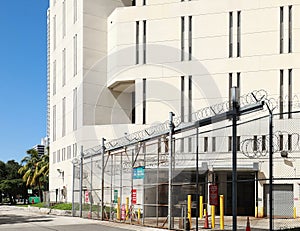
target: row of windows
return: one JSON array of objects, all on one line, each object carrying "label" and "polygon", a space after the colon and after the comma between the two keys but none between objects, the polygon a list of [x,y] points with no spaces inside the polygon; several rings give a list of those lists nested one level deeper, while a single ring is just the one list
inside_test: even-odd
[{"label": "row of windows", "polygon": [[[68,160],[77,156],[77,145],[75,142],[75,144],[67,146],[67,148],[63,148],[52,153],[52,162],[53,164],[58,163],[63,161]],[[72,151],[73,149],[73,153]]]},{"label": "row of windows", "polygon": [[[64,0],[62,2],[62,15],[62,37],[63,39],[66,35],[66,17],[67,11],[66,13],[67,5],[66,7],[67,2],[68,1]],[[53,19],[53,50],[56,50],[57,36],[57,15],[54,15],[52,21]],[[79,0],[73,0],[73,22],[74,24],[77,22],[78,16],[78,12],[77,1]]]},{"label": "row of windows", "polygon": [[[78,105],[77,98],[77,88],[76,88],[74,89],[73,90],[73,112],[73,131],[77,130],[77,103]],[[63,138],[66,134],[66,102],[66,98],[65,96],[62,100],[62,111],[61,116],[62,114],[61,124],[62,132],[61,134]],[[56,141],[57,135],[57,109],[55,104],[53,107],[53,125],[52,123],[53,129],[53,141]]]},{"label": "row of windows", "polygon": [[[229,49],[228,53],[229,58],[234,57],[233,50],[234,52],[234,41],[236,41],[236,57],[241,57],[241,33],[242,29],[241,26],[242,14],[241,10],[236,12],[229,12],[229,37],[228,39],[229,43],[228,45]],[[182,16],[181,19],[181,61],[192,60],[192,40],[193,16]],[[284,53],[284,11],[284,7],[280,7],[280,25],[279,52],[280,54]],[[291,4],[288,8],[288,39],[287,37],[288,43],[288,53],[292,53],[292,8]],[[136,64],[139,64],[139,52],[140,54],[139,47],[139,28],[140,23],[138,20],[136,23]],[[147,63],[146,62],[146,20],[143,20],[143,64]],[[233,20],[234,14],[236,14],[237,21],[236,30],[235,34],[233,28]],[[188,42],[187,48],[185,47],[185,43],[186,37]],[[188,25],[186,30],[186,21]],[[185,54],[188,54],[188,57],[185,57]],[[233,37],[236,36],[236,38]]]}]

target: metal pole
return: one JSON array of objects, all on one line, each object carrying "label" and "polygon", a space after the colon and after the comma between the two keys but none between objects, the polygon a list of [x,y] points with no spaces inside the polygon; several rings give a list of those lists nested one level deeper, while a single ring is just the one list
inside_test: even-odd
[{"label": "metal pole", "polygon": [[132,150],[132,161],[131,176],[131,196],[130,211],[131,211],[130,216],[130,224],[132,224],[133,207],[133,193],[132,195],[133,191],[133,176],[134,160],[134,150]]},{"label": "metal pole", "polygon": [[80,190],[79,195],[80,193],[79,197],[80,201],[79,207],[80,205],[80,215],[78,216],[82,217],[82,192],[83,176],[83,146],[81,146],[80,161]]},{"label": "metal pole", "polygon": [[90,164],[90,218],[92,218],[92,199],[93,185],[92,187],[93,179],[93,155],[91,155],[90,160],[91,161]]},{"label": "metal pole", "polygon": [[[159,207],[158,202],[159,204],[159,160],[160,148],[157,148],[157,164],[156,181],[156,225],[158,228],[158,224],[159,220],[158,219]],[[158,142],[158,147],[160,147],[161,143],[160,143],[161,141],[159,137]]]},{"label": "metal pole", "polygon": [[[122,176],[123,169],[123,165],[122,160],[123,152],[121,152],[120,161],[120,208],[122,208],[122,199],[123,189],[122,180],[123,174]],[[122,217],[121,215],[120,217]]]},{"label": "metal pole", "polygon": [[168,191],[168,230],[169,230],[173,229],[172,214],[172,176],[173,158],[173,125],[173,118],[174,114],[175,113],[171,112],[169,114],[169,129],[170,127],[169,134],[169,172]]},{"label": "metal pole", "polygon": [[105,150],[105,146],[104,142],[106,141],[103,137],[102,140],[102,164],[101,162],[102,169],[101,167],[102,171],[101,184],[101,219],[103,222],[104,218],[104,171],[105,173],[104,166],[104,158]]},{"label": "metal pole", "polygon": [[273,115],[271,110],[269,110],[270,115],[269,116],[269,218],[270,216],[269,225],[269,230],[272,231],[273,229]]},{"label": "metal pole", "polygon": [[237,141],[237,122],[238,102],[238,88],[234,87],[231,89],[232,93],[232,101],[233,109],[232,107],[233,112],[232,119],[232,230],[235,231],[237,230],[237,145],[236,147]]},{"label": "metal pole", "polygon": [[113,191],[113,175],[114,171],[113,160],[113,155],[109,155],[111,159],[111,170],[110,185],[111,202],[110,209],[110,220],[114,221],[113,220],[112,211],[114,198],[112,197],[114,196]]},{"label": "metal pole", "polygon": [[197,202],[196,205],[197,203],[196,210],[196,231],[198,231],[198,225],[199,209],[199,159],[198,161],[199,153],[199,147],[198,143],[199,137],[199,127],[197,127],[196,130],[196,198]]},{"label": "metal pole", "polygon": [[75,163],[72,162],[73,166],[73,170],[71,171],[73,171],[72,176],[72,215],[74,218],[75,214]]}]

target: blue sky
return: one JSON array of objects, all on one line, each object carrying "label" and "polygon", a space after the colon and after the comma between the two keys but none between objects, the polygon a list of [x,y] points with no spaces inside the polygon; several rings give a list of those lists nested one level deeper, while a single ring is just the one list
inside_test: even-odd
[{"label": "blue sky", "polygon": [[0,11],[0,78],[1,78],[0,91],[0,160],[5,161],[13,159],[19,162],[26,155],[26,151],[36,144],[39,144],[42,137],[46,136],[46,117],[47,107],[46,103],[47,77],[47,40],[47,25],[47,16],[48,0],[1,0]]}]

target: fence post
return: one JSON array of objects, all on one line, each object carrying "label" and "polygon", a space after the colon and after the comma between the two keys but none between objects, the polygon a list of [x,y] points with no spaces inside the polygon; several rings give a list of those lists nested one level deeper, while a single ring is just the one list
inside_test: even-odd
[{"label": "fence post", "polygon": [[169,116],[169,157],[169,172],[168,191],[168,230],[172,230],[173,228],[173,221],[172,208],[173,210],[172,201],[172,180],[173,156],[173,132],[174,128],[173,119],[174,113],[170,111]]},{"label": "fence post", "polygon": [[101,219],[103,222],[104,218],[104,172],[105,174],[104,167],[104,158],[105,150],[105,146],[104,142],[106,141],[105,138],[102,138],[102,166],[101,171],[102,169],[101,186]]},{"label": "fence post", "polygon": [[80,205],[79,203],[80,207],[80,215],[78,216],[82,217],[82,192],[83,176],[83,146],[81,146],[80,161],[80,190],[79,194],[81,195],[79,195]]}]

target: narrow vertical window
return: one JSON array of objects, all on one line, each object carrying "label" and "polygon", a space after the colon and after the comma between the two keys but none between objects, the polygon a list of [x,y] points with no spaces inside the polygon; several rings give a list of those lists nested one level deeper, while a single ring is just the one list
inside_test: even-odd
[{"label": "narrow vertical window", "polygon": [[73,157],[76,157],[77,155],[77,144],[75,144],[77,143],[73,144]]},{"label": "narrow vertical window", "polygon": [[283,149],[283,135],[281,135],[283,134],[279,135],[279,151],[282,151]]},{"label": "narrow vertical window", "polygon": [[77,130],[77,88],[76,88],[74,89],[73,90],[73,131]]},{"label": "narrow vertical window", "polygon": [[184,48],[185,50],[185,18],[183,15],[181,18],[181,61],[184,61],[184,57],[185,53]]},{"label": "narrow vertical window", "polygon": [[158,142],[157,151],[159,153],[161,153],[161,138],[158,138]]},{"label": "narrow vertical window", "polygon": [[288,136],[288,150],[291,151],[292,151],[292,136],[290,133]]},{"label": "narrow vertical window", "polygon": [[132,0],[132,6],[136,6],[136,0]]},{"label": "narrow vertical window", "polygon": [[54,105],[53,108],[53,125],[52,123],[53,127],[53,141],[56,141],[56,105]]},{"label": "narrow vertical window", "polygon": [[253,138],[253,151],[257,151],[258,149],[258,144],[257,146],[258,140],[257,142],[257,138],[256,134]]},{"label": "narrow vertical window", "polygon": [[240,89],[241,85],[240,87],[240,81],[241,73],[239,72],[237,72],[237,78],[236,87]]},{"label": "narrow vertical window", "polygon": [[292,6],[289,6],[289,19],[288,32],[289,36],[288,43],[288,50],[290,54],[292,51],[292,29],[293,31],[292,24]]},{"label": "narrow vertical window", "polygon": [[192,16],[189,16],[189,28],[188,41],[189,45],[188,43],[189,51],[189,60],[192,60]]},{"label": "narrow vertical window", "polygon": [[292,88],[293,90],[292,83],[293,82],[292,75],[292,69],[289,69],[288,72],[288,118],[292,118],[292,109],[293,99],[293,95],[292,95],[293,93]]},{"label": "narrow vertical window", "polygon": [[64,137],[66,133],[66,98],[65,96],[62,100],[62,137]]},{"label": "narrow vertical window", "polygon": [[188,139],[188,152],[192,152],[192,139],[190,136]]},{"label": "narrow vertical window", "polygon": [[143,23],[143,64],[146,64],[146,20],[144,20]]},{"label": "narrow vertical window", "polygon": [[232,57],[233,53],[233,12],[229,12],[229,57]]},{"label": "narrow vertical window", "polygon": [[53,50],[57,49],[56,48],[56,14],[53,18]]},{"label": "narrow vertical window", "polygon": [[238,11],[237,14],[237,57],[240,57],[241,55],[241,11]]},{"label": "narrow vertical window", "polygon": [[66,1],[64,0],[62,3],[62,37],[64,38],[66,34]]},{"label": "narrow vertical window", "polygon": [[77,10],[78,6],[77,5],[77,0],[73,0],[73,11],[74,17],[73,19],[74,21],[73,20],[74,24],[77,20]]},{"label": "narrow vertical window", "polygon": [[136,21],[136,64],[139,64],[139,21]]},{"label": "narrow vertical window", "polygon": [[56,59],[53,63],[53,95],[57,94],[56,93],[56,81],[57,77],[56,68],[57,70],[56,65]]},{"label": "narrow vertical window", "polygon": [[280,7],[280,53],[283,53],[283,49],[284,43],[283,45],[284,39],[284,25],[283,21],[284,15],[283,16],[284,12],[284,7]]},{"label": "narrow vertical window", "polygon": [[203,146],[204,148],[204,152],[208,152],[208,137],[204,137],[204,142]]},{"label": "narrow vertical window", "polygon": [[229,108],[231,109],[232,108],[232,104],[231,99],[232,98],[231,93],[231,89],[233,85],[233,78],[232,80],[233,74],[231,73],[229,73],[229,81],[228,85],[229,89],[228,87],[229,91],[229,95],[228,93],[229,97],[229,100],[228,98],[229,104]]},{"label": "narrow vertical window", "polygon": [[192,120],[192,76],[189,76],[188,83],[188,122],[191,122]]},{"label": "narrow vertical window", "polygon": [[60,162],[60,150],[58,150],[57,153],[57,162]]},{"label": "narrow vertical window", "polygon": [[146,3],[146,0],[143,0],[143,4],[145,7]]},{"label": "narrow vertical window", "polygon": [[74,71],[73,69],[74,73],[74,76],[78,75],[77,74],[77,33],[73,38],[73,48],[74,56],[73,58],[74,62],[73,66],[74,64]]},{"label": "narrow vertical window", "polygon": [[66,82],[66,49],[65,47],[62,53],[62,86],[65,86]]},{"label": "narrow vertical window", "polygon": [[131,116],[131,120],[132,124],[135,124],[136,113],[135,106],[136,102],[135,101],[135,92],[132,92],[131,96],[132,100],[132,105]]},{"label": "narrow vertical window", "polygon": [[215,152],[216,150],[216,137],[212,137],[212,152]]},{"label": "narrow vertical window", "polygon": [[185,93],[184,89],[185,91],[185,86],[184,81],[185,83],[185,77],[183,76],[181,76],[181,110],[180,108],[181,114],[181,122],[184,122],[184,113],[185,115],[184,109],[184,105]]},{"label": "narrow vertical window", "polygon": [[262,151],[265,151],[266,149],[266,136],[264,135],[262,135]]},{"label": "narrow vertical window", "polygon": [[284,70],[280,70],[280,93],[279,97],[280,103],[279,105],[280,119],[283,119],[283,97],[284,99],[283,92],[283,84],[284,78],[283,80],[284,75],[283,77],[284,73]]},{"label": "narrow vertical window", "polygon": [[146,79],[143,79],[143,113],[142,117],[143,116],[142,120],[142,124],[146,124]]},{"label": "narrow vertical window", "polygon": [[228,139],[228,150],[229,152],[232,151],[232,136],[229,136]]},{"label": "narrow vertical window", "polygon": [[66,158],[65,148],[63,148],[62,151],[62,160],[63,162]]},{"label": "narrow vertical window", "polygon": [[71,146],[70,144],[67,148],[67,159],[71,159]]}]

